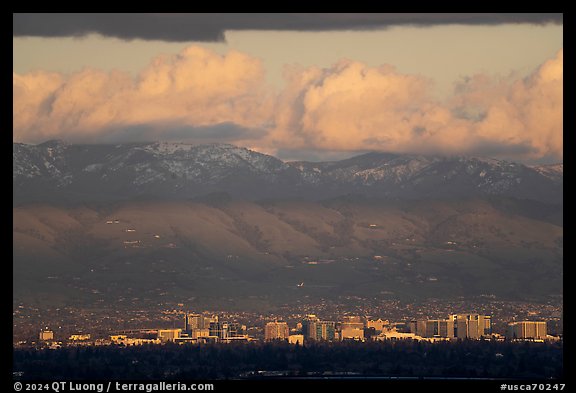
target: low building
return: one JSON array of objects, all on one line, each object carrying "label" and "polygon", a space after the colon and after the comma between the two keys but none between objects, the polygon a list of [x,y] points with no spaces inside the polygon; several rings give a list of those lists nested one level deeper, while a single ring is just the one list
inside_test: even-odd
[{"label": "low building", "polygon": [[39,334],[39,340],[43,341],[47,341],[54,340],[54,335],[53,331],[47,330],[41,330]]},{"label": "low building", "polygon": [[163,342],[170,342],[168,341],[174,342],[176,338],[179,338],[182,331],[182,329],[160,329],[162,330],[158,330],[158,339],[159,339]]},{"label": "low building", "polygon": [[303,345],[304,343],[304,335],[300,334],[296,334],[298,335],[291,335],[288,337],[288,341],[290,344],[294,344]]},{"label": "low building", "polygon": [[364,340],[364,322],[360,316],[345,316],[340,324],[340,331],[338,337],[341,340],[353,339],[354,340]]},{"label": "low building", "polygon": [[381,332],[386,329],[389,325],[389,321],[387,320],[383,320],[379,318],[380,319],[374,320],[368,320],[366,326],[368,328],[374,328],[376,332]]},{"label": "low building", "polygon": [[156,345],[162,343],[162,342],[159,338],[155,339],[133,338],[130,338],[125,335],[112,335],[110,337],[111,343],[116,345],[133,346],[137,346],[149,344],[154,344]]},{"label": "low building", "polygon": [[204,329],[192,329],[189,335],[189,337],[196,339],[204,337],[209,337],[210,335],[210,329],[206,328],[202,328]]},{"label": "low building", "polygon": [[112,335],[111,334],[110,339],[113,344],[120,344],[124,342],[127,338],[127,336],[125,335]]},{"label": "low building", "polygon": [[91,336],[90,334],[74,334],[67,338],[71,341],[85,341],[90,340]]},{"label": "low building", "polygon": [[379,341],[390,340],[403,340],[407,339],[418,340],[422,338],[413,333],[405,333],[399,332],[394,329],[391,330],[386,330],[382,331],[382,333],[375,338],[375,339]]},{"label": "low building", "polygon": [[122,343],[127,346],[136,346],[154,344],[152,345],[157,345],[161,343],[161,339],[151,339],[131,338],[126,338]]},{"label": "low building", "polygon": [[364,339],[364,329],[362,328],[354,327],[350,327],[346,326],[341,329],[340,335],[340,339],[343,340],[351,340],[349,339],[363,341]]}]

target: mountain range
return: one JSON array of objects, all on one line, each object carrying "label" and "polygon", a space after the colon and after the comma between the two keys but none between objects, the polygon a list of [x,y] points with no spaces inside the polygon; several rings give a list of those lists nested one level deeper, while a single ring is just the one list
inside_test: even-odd
[{"label": "mountain range", "polygon": [[476,157],[450,157],[370,153],[335,162],[287,162],[243,148],[220,144],[198,146],[176,143],[101,145],[69,145],[57,140],[38,145],[13,144],[13,259],[14,303],[92,305],[115,304],[119,307],[184,303],[200,308],[257,309],[302,301],[329,299],[354,302],[360,297],[387,299],[457,298],[483,295],[503,299],[546,301],[563,293],[563,165],[535,166]]},{"label": "mountain range", "polygon": [[39,145],[13,144],[13,181],[15,202],[46,201],[128,200],[136,198],[171,199],[185,199],[216,192],[226,192],[235,197],[256,200],[266,198],[288,198],[299,197],[316,200],[350,194],[357,194],[374,197],[417,199],[492,196],[497,195],[562,204],[563,180],[563,164],[531,167],[517,163],[492,159],[457,156],[448,157],[381,153],[368,153],[340,161],[326,162],[284,162],[274,157],[227,144],[193,145],[178,143],[155,143],[104,145],[69,145],[61,141],[50,141]]}]

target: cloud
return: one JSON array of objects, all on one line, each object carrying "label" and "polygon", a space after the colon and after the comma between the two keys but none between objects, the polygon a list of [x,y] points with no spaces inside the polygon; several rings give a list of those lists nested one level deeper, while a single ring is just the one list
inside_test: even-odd
[{"label": "cloud", "polygon": [[139,140],[145,135],[155,139],[170,139],[176,136],[183,140],[194,138],[204,139],[211,128],[214,139],[223,140],[223,130],[228,130],[225,135],[230,142],[242,141],[244,137],[254,137],[254,132],[232,133],[229,125],[223,128],[222,124],[233,124],[235,130],[261,130],[269,117],[267,110],[273,103],[264,82],[264,71],[259,60],[233,50],[223,56],[194,45],[173,56],[159,56],[135,78],[124,72],[114,71],[108,73],[93,69],[85,69],[66,77],[60,74],[41,72],[13,76],[14,136],[16,140],[37,142],[53,138],[61,138],[73,141],[86,140],[96,140],[103,134],[118,133],[111,139],[126,140],[132,136]]},{"label": "cloud", "polygon": [[508,23],[522,23],[541,24],[550,23],[563,24],[563,13],[367,13],[264,13],[260,14],[246,13],[167,13],[161,14],[129,13],[119,14],[87,13],[14,13],[13,18],[13,36],[61,37],[70,36],[78,37],[94,33],[127,40],[134,39],[173,41],[181,42],[190,41],[223,41],[225,30],[284,30],[307,31],[356,30],[374,29],[402,25],[428,26],[449,24],[488,25]]},{"label": "cloud", "polygon": [[363,150],[428,153],[493,155],[535,160],[544,156],[562,159],[563,136],[563,50],[525,79],[503,78],[498,79],[485,75],[474,75],[456,86],[453,98],[447,102],[439,102],[430,95],[432,82],[420,76],[401,74],[391,66],[369,67],[359,62],[343,61],[328,69],[290,67],[286,69],[287,86],[279,97],[275,113],[275,128],[270,137],[270,144],[286,149],[308,149],[313,148],[338,151]]},{"label": "cloud", "polygon": [[219,142],[233,143],[293,159],[346,156],[352,152],[383,151],[400,153],[461,154],[487,155],[519,160],[563,160],[563,53],[562,49],[525,79],[516,76],[498,77],[481,74],[470,76],[457,83],[450,99],[441,102],[431,94],[433,82],[421,76],[401,73],[390,65],[371,67],[355,61],[343,60],[328,68],[288,66],[284,69],[285,85],[278,93],[266,84],[263,66],[258,59],[236,51],[221,55],[197,46],[192,46],[175,55],[163,55],[156,58],[134,78],[127,73],[113,71],[108,73],[89,68],[69,75],[44,72],[13,74],[13,117],[15,141],[36,143],[55,138],[76,142],[120,142],[164,140],[178,140],[196,143]]},{"label": "cloud", "polygon": [[198,126],[182,125],[177,123],[171,124],[162,123],[160,124],[136,124],[125,127],[121,129],[111,128],[102,131],[101,135],[96,135],[92,142],[103,143],[119,143],[127,141],[134,142],[148,142],[158,140],[160,135],[163,141],[172,141],[190,142],[196,144],[225,142],[244,140],[252,140],[260,138],[268,132],[263,129],[253,129],[245,128],[229,122],[225,122],[217,124],[204,126]]},{"label": "cloud", "polygon": [[563,50],[560,50],[553,59],[547,61],[526,79],[496,79],[481,75],[470,78],[458,85],[452,104],[461,111],[481,113],[481,117],[470,124],[470,132],[479,139],[509,147],[524,145],[532,150],[531,156],[535,158],[552,155],[562,158],[563,154]]}]

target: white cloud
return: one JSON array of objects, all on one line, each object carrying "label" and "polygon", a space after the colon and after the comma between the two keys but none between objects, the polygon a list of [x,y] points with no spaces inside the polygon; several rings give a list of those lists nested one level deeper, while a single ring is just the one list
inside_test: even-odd
[{"label": "white cloud", "polygon": [[92,139],[100,134],[122,132],[123,128],[143,125],[154,126],[157,130],[157,137],[161,139],[164,131],[175,125],[180,127],[190,125],[192,139],[194,127],[231,123],[247,128],[258,127],[267,120],[266,108],[271,107],[270,97],[264,85],[264,71],[259,60],[234,51],[222,56],[203,48],[193,46],[174,56],[159,56],[134,79],[127,73],[116,71],[108,73],[92,69],[87,69],[66,77],[57,74],[39,73],[20,75],[14,73],[14,140],[38,142],[50,138],[61,138],[75,140]]},{"label": "white cloud", "polygon": [[281,149],[301,149],[327,151],[378,150],[394,152],[411,152],[514,155],[515,159],[562,158],[563,56],[562,50],[527,78],[496,78],[486,75],[475,75],[457,84],[453,96],[447,102],[440,102],[431,95],[432,81],[417,75],[402,74],[389,65],[370,67],[358,62],[343,60],[329,68],[290,66],[285,69],[286,84],[277,95],[265,82],[265,70],[258,59],[236,51],[221,55],[198,46],[191,46],[178,54],[157,56],[136,78],[119,71],[107,73],[91,68],[67,76],[55,73],[39,72],[13,76],[13,96],[14,140],[33,143],[56,137],[76,141],[123,140],[144,129],[142,137],[154,139],[178,138],[206,142],[213,131],[215,140],[241,144],[271,152]]}]

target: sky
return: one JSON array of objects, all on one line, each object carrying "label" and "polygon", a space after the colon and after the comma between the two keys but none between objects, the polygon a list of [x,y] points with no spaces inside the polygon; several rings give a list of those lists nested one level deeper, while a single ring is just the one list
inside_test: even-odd
[{"label": "sky", "polygon": [[13,141],[36,144],[51,139],[62,139],[71,143],[110,143],[152,141],[182,141],[192,143],[232,143],[285,159],[312,160],[337,159],[368,151],[382,151],[399,153],[480,155],[530,163],[555,163],[563,160],[563,14],[13,14]]}]

